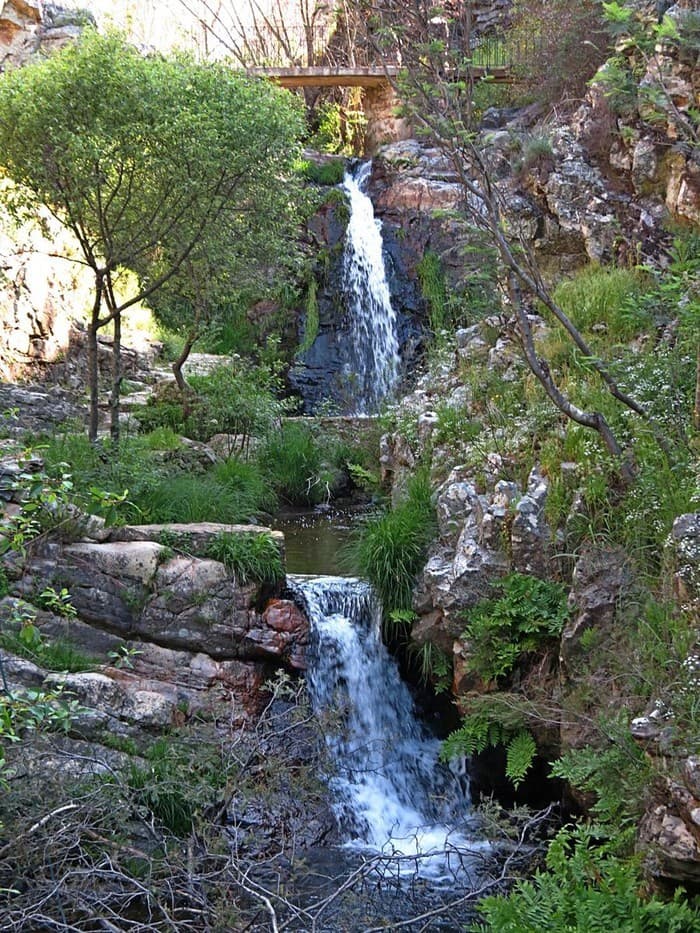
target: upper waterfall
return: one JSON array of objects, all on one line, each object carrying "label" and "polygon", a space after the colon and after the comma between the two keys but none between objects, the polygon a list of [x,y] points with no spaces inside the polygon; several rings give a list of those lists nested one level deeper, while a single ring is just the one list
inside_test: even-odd
[{"label": "upper waterfall", "polygon": [[346,301],[350,339],[346,351],[345,373],[351,384],[355,415],[375,412],[380,404],[392,391],[398,382],[400,357],[396,313],[392,306],[383,255],[383,245],[380,222],[375,218],[373,204],[363,189],[371,173],[371,162],[363,162],[353,171],[346,172],[342,186],[349,200],[350,214],[346,235],[343,263],[343,291]]}]

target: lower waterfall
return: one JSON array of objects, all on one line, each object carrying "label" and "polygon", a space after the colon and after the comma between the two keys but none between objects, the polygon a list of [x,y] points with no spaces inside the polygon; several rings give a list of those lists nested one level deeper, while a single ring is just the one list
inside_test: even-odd
[{"label": "lower waterfall", "polygon": [[468,835],[470,800],[466,776],[438,762],[439,743],[416,718],[412,698],[381,638],[381,612],[368,583],[353,578],[289,576],[290,589],[305,606],[312,626],[307,678],[313,711],[326,725],[327,742],[334,772],[328,777],[333,803],[345,846],[382,856],[390,873],[452,880],[464,870],[473,871],[472,857],[487,845]]}]

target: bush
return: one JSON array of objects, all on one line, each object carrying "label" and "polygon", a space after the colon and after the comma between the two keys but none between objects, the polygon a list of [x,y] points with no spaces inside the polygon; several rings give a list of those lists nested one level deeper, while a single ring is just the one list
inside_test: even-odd
[{"label": "bush", "polygon": [[479,903],[478,910],[485,920],[471,929],[499,933],[525,933],[546,930],[556,933],[604,933],[611,931],[644,931],[650,933],[694,933],[700,922],[700,913],[684,902],[679,891],[669,903],[656,896],[645,897],[638,861],[620,858],[615,851],[615,839],[608,840],[604,832],[591,828],[563,829],[551,843],[547,857],[547,871],[537,873],[532,881],[519,881],[509,896],[489,896]]},{"label": "bush", "polygon": [[289,403],[277,399],[276,394],[280,387],[274,366],[259,365],[234,357],[230,363],[218,367],[208,374],[190,377],[191,392],[183,395],[174,384],[159,398],[154,397],[134,411],[143,431],[151,431],[159,427],[166,427],[193,439],[207,441],[216,433],[225,433],[239,436],[244,447],[250,437],[263,437],[275,428],[283,414],[288,410]]},{"label": "bush", "polygon": [[333,186],[343,183],[346,165],[346,160],[343,158],[336,158],[319,163],[308,161],[303,162],[300,167],[302,174],[307,180],[315,184],[326,186]]}]

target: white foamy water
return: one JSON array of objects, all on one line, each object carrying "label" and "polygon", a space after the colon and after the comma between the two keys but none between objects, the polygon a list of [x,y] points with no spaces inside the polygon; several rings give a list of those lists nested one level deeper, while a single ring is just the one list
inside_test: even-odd
[{"label": "white foamy water", "polygon": [[343,265],[343,290],[346,297],[350,340],[350,346],[345,347],[347,378],[357,385],[351,385],[356,414],[374,413],[382,401],[391,394],[398,381],[400,360],[396,313],[392,307],[383,256],[383,246],[380,222],[375,218],[372,202],[363,189],[371,171],[371,162],[361,163],[354,173],[346,173],[342,187],[349,199],[350,217],[347,229]]},{"label": "white foamy water", "polygon": [[314,712],[328,722],[327,741],[335,770],[329,779],[336,815],[347,846],[385,855],[394,872],[426,875],[433,878],[453,877],[471,865],[475,854],[487,846],[460,829],[468,819],[470,801],[467,784],[438,761],[440,744],[416,719],[413,700],[380,636],[380,611],[367,583],[360,580],[336,577],[290,577],[290,584],[305,604],[311,621],[312,641],[307,678]]}]

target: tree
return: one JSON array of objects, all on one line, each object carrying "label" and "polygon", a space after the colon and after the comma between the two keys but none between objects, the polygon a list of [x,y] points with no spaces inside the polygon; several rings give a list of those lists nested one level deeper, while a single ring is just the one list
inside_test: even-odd
[{"label": "tree", "polygon": [[[88,328],[90,407],[89,437],[95,439],[98,427],[97,335],[110,321],[115,329],[111,411],[112,438],[119,438],[119,409],[121,316],[129,307],[150,297],[200,254],[224,219],[263,228],[288,198],[287,186],[302,120],[292,97],[264,82],[247,78],[220,64],[197,64],[187,57],[144,56],[117,35],[101,36],[90,30],[55,56],[6,75],[0,86],[0,168],[19,186],[27,204],[43,204],[76,235],[82,259],[94,276],[94,297]],[[113,279],[122,266],[138,272],[138,286],[125,298],[117,298]],[[265,193],[263,216],[255,213],[261,191]]]},{"label": "tree", "polygon": [[223,49],[242,67],[284,66],[313,66],[321,63],[332,31],[336,4],[333,0],[238,0],[224,2],[218,0],[177,0],[178,4],[198,22],[204,34],[206,52]]},{"label": "tree", "polygon": [[[377,0],[367,17],[369,40],[380,57],[387,52],[393,58],[398,48],[403,67],[397,80],[391,77],[406,113],[419,133],[429,137],[449,158],[464,193],[462,213],[474,229],[486,235],[497,255],[503,271],[503,284],[527,365],[556,407],[571,420],[596,432],[617,465],[622,486],[631,484],[635,476],[633,454],[625,450],[602,411],[583,409],[563,391],[547,362],[537,352],[529,312],[534,302],[540,302],[595,372],[610,395],[640,418],[650,421],[644,407],[619,386],[611,369],[594,351],[575,324],[555,300],[528,242],[521,234],[520,225],[509,208],[507,192],[498,182],[479,144],[473,121],[474,76],[470,66],[472,54],[469,3],[457,3],[451,15],[438,16],[439,10],[425,0]],[[651,425],[656,440],[667,451],[666,439]]]}]

